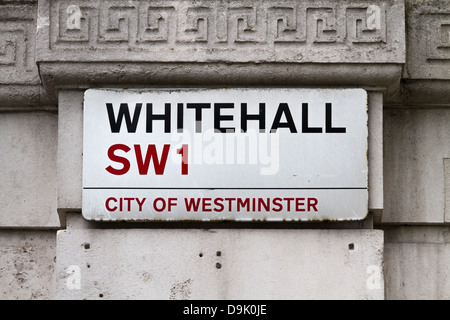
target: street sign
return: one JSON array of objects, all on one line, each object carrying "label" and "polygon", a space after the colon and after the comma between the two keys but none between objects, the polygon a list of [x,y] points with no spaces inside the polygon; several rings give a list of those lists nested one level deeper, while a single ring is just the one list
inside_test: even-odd
[{"label": "street sign", "polygon": [[106,221],[124,220],[137,221],[161,220],[166,221],[196,220],[201,221],[233,220],[238,221],[286,221],[363,220],[368,212],[368,183],[367,142],[368,138],[367,93],[363,89],[222,88],[218,89],[152,89],[140,90],[118,89],[90,89],[85,92],[83,142],[83,185],[82,214],[87,220]]}]

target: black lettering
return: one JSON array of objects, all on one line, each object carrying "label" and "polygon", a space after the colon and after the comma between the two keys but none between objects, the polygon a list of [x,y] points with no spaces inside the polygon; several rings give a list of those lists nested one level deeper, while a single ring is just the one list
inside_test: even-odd
[{"label": "black lettering", "polygon": [[126,126],[129,133],[135,133],[136,131],[138,121],[142,106],[142,103],[137,103],[134,112],[133,119],[131,119],[129,108],[127,103],[121,103],[118,112],[117,119],[115,118],[114,111],[112,103],[106,103],[107,110],[111,129],[111,133],[119,133],[121,128],[123,117],[125,117]]},{"label": "black lettering", "polygon": [[344,127],[333,127],[332,124],[332,104],[330,103],[326,103],[326,117],[325,115],[326,123],[326,132],[329,133],[346,133],[346,128]]},{"label": "black lettering", "polygon": [[259,128],[260,132],[264,132],[265,128],[265,119],[266,115],[265,110],[265,103],[259,103],[259,114],[248,114],[247,111],[247,103],[241,103],[241,128],[242,132],[247,132],[247,121],[250,120],[255,120],[259,121]]},{"label": "black lettering", "polygon": [[187,103],[187,108],[190,109],[195,109],[196,130],[196,133],[201,133],[202,131],[202,123],[201,125],[202,119],[202,109],[207,109],[211,108],[211,107],[210,103]]},{"label": "black lettering", "polygon": [[232,103],[215,103],[214,106],[214,127],[215,131],[218,131],[223,133],[230,132],[235,132],[235,128],[222,128],[220,122],[223,121],[232,121],[234,116],[230,115],[221,115],[221,109],[230,109],[234,108],[234,104]]},{"label": "black lettering", "polygon": [[[276,132],[278,128],[289,128],[292,133],[297,133],[297,132],[293,118],[288,105],[287,103],[280,103],[276,114],[271,128],[271,132]],[[286,120],[286,122],[282,123],[280,121],[283,114],[285,114]]]},{"label": "black lettering", "polygon": [[180,134],[181,133],[183,132],[184,124],[184,118],[183,103],[178,103],[177,106],[177,130]]},{"label": "black lettering", "polygon": [[302,103],[302,132],[305,133],[322,133],[322,128],[320,127],[309,127],[308,124],[308,103]]},{"label": "black lettering", "polygon": [[152,133],[153,129],[153,120],[163,120],[164,122],[164,132],[166,133],[170,133],[171,129],[171,104],[169,103],[165,103],[165,113],[163,114],[156,114],[158,115],[153,114],[153,107],[152,103],[147,103],[147,121],[146,132],[148,133]]}]

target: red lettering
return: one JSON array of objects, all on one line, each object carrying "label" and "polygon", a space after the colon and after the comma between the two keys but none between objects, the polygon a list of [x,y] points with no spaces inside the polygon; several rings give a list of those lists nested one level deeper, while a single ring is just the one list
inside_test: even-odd
[{"label": "red lettering", "polygon": [[296,198],[296,211],[299,211],[302,212],[306,210],[302,207],[306,204],[304,202],[305,198]]},{"label": "red lettering", "polygon": [[265,211],[270,211],[270,198],[267,198],[265,203],[263,198],[258,198],[258,211],[261,211],[261,206],[263,206]]},{"label": "red lettering", "polygon": [[117,199],[113,197],[111,197],[107,199],[105,203],[105,206],[108,211],[112,212],[116,210],[117,210],[117,206],[115,206],[111,208],[109,204],[111,200],[112,201],[117,202]]},{"label": "red lettering", "polygon": [[140,213],[142,211],[142,207],[146,199],[147,198],[143,198],[142,201],[139,201],[139,198],[136,198],[136,202],[138,203]]},{"label": "red lettering", "polygon": [[229,209],[227,210],[232,211],[232,202],[236,200],[236,198],[225,198],[226,201],[228,201],[229,207]]},{"label": "red lettering", "polygon": [[286,199],[287,205],[287,211],[288,211],[292,210],[290,208],[290,201],[295,199],[293,198],[284,198],[285,201]]},{"label": "red lettering", "polygon": [[177,205],[176,201],[177,203],[177,198],[168,198],[168,211],[171,212],[173,206],[176,206]]},{"label": "red lettering", "polygon": [[147,152],[144,161],[142,154],[140,145],[134,145],[136,157],[139,173],[141,175],[147,175],[149,167],[152,158],[154,159],[153,164],[154,162],[155,175],[164,175],[165,166],[167,161],[168,155],[170,149],[170,145],[165,144],[163,148],[163,152],[160,160],[157,153],[156,146],[150,143],[147,148]]},{"label": "red lettering", "polygon": [[[162,198],[158,198],[156,199],[155,199],[153,203],[153,207],[155,211],[160,212],[164,211],[166,207],[166,203],[164,199]],[[162,202],[162,204],[161,208],[158,208],[157,203],[158,202]]]},{"label": "red lettering", "polygon": [[183,148],[177,149],[177,154],[180,154],[182,157],[182,164],[181,169],[182,167],[181,174],[184,175],[188,175],[188,146],[187,144],[183,144],[182,147]]},{"label": "red lettering", "polygon": [[210,212],[214,211],[217,212],[229,211],[230,212],[235,211],[239,212],[243,211],[252,212],[275,212],[288,211],[305,212],[318,211],[318,198],[282,198],[278,197],[274,198],[219,198],[184,198],[185,205],[188,212],[199,212],[197,211]]},{"label": "red lettering", "polygon": [[111,146],[108,150],[108,156],[111,161],[117,162],[122,164],[123,165],[122,169],[116,169],[111,166],[111,165],[106,168],[106,170],[110,173],[114,175],[121,175],[125,174],[129,171],[130,167],[130,163],[126,158],[118,156],[115,153],[116,150],[120,150],[125,152],[126,153],[131,150],[130,149],[129,147],[123,144],[116,144]]},{"label": "red lettering", "polygon": [[[282,205],[281,203],[282,199],[280,198],[274,198],[273,200],[273,204],[274,206],[273,211],[278,212],[282,211],[283,206]],[[279,208],[275,208],[276,205]]]},{"label": "red lettering", "polygon": [[224,205],[222,203],[224,199],[222,198],[215,198],[214,201],[214,205],[220,207],[220,209],[216,208],[214,208],[214,211],[218,212],[222,212],[224,209]]},{"label": "red lettering", "polygon": [[213,211],[209,208],[206,208],[212,205],[211,204],[212,199],[210,198],[202,198],[202,210],[206,212],[210,212]]},{"label": "red lettering", "polygon": [[247,207],[245,208],[248,212],[249,210],[250,200],[251,199],[247,198],[243,201],[243,199],[242,198],[238,198],[237,201],[237,212],[239,212],[241,211],[241,207]]},{"label": "red lettering", "polygon": [[[189,213],[192,209],[195,212],[197,212],[200,204],[200,199],[197,199],[189,198],[189,202],[188,203],[188,199],[184,198],[185,202],[186,209]],[[198,202],[195,202],[196,201]]]},{"label": "red lettering", "polygon": [[316,213],[318,210],[316,206],[318,205],[318,200],[315,198],[308,198],[307,205],[308,212],[309,210],[310,212],[312,207]]},{"label": "red lettering", "polygon": [[128,207],[127,205],[127,210],[130,211],[131,209],[131,201],[135,199],[133,198],[124,198],[123,200],[127,201]]}]

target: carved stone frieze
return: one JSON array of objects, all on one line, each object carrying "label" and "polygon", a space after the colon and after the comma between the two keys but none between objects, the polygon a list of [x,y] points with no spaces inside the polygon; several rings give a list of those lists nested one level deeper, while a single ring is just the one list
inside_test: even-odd
[{"label": "carved stone frieze", "polygon": [[37,22],[37,62],[44,85],[53,95],[57,88],[102,86],[195,85],[286,85],[384,87],[391,91],[398,87],[405,58],[404,3],[399,0],[364,1],[360,0],[260,0],[256,1],[240,0],[155,0],[151,1],[123,0],[40,0]]},{"label": "carved stone frieze", "polygon": [[403,95],[398,104],[410,106],[414,105],[427,106],[450,106],[450,1],[446,0],[433,0],[429,1],[411,0],[406,0],[407,16],[406,22],[407,44],[407,58],[404,75],[403,88]]},{"label": "carved stone frieze", "polygon": [[5,108],[15,105],[20,105],[25,106],[38,104],[46,100],[43,88],[40,79],[36,62],[35,46],[36,40],[36,29],[37,1],[0,1],[0,107]]},{"label": "carved stone frieze", "polygon": [[248,62],[262,61],[267,62],[330,63],[404,63],[404,40],[400,31],[404,22],[397,16],[402,14],[403,6],[402,1],[374,1],[346,0],[342,1],[308,0],[298,1],[288,0],[266,1],[180,0],[150,1],[47,0],[38,2],[46,24],[39,25],[40,55],[43,60],[96,61],[207,62],[211,61]]}]

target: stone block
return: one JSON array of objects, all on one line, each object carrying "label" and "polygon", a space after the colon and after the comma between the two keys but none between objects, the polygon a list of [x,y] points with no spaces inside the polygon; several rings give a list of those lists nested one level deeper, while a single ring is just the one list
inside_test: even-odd
[{"label": "stone block", "polygon": [[378,230],[277,230],[219,229],[204,230],[192,229],[111,229],[107,230],[93,229],[70,229],[57,232],[57,299],[384,299],[384,282],[382,269],[383,257],[383,232]]},{"label": "stone block", "polygon": [[441,226],[409,226],[407,227],[393,227],[385,229],[385,262],[384,266],[385,274],[386,299],[391,300],[448,300],[450,297],[450,245],[450,228]]},{"label": "stone block", "polygon": [[446,0],[434,0],[430,1],[412,0],[406,0],[407,16],[407,25],[406,23],[408,37],[407,46],[407,62],[405,72],[405,78],[412,79],[435,79],[450,80],[450,70],[449,66],[450,58],[450,2]]},{"label": "stone block", "polygon": [[36,29],[37,5],[36,0],[34,3],[30,2],[22,4],[14,3],[0,4],[0,73],[0,84],[33,84],[38,85],[40,82],[37,67],[35,63],[35,55],[36,39],[35,35]]},{"label": "stone block", "polygon": [[61,91],[59,95],[58,120],[58,138],[57,161],[58,200],[57,207],[60,213],[72,210],[80,210],[81,206],[82,176],[82,159],[83,137],[83,91]]},{"label": "stone block", "polygon": [[443,158],[450,158],[450,146],[448,142],[450,138],[450,109],[389,109],[385,111],[384,142],[384,208],[382,221],[388,223],[444,223],[444,177]]},{"label": "stone block", "polygon": [[54,299],[55,295],[55,282],[54,273],[56,257],[56,231],[48,231],[0,230],[0,300],[45,300]]},{"label": "stone block", "polygon": [[352,0],[336,2],[327,0],[302,0],[260,1],[256,2],[244,0],[225,2],[217,0],[199,1],[192,0],[176,1],[88,1],[47,0],[39,2],[40,18],[38,26],[39,52],[41,61],[142,61],[165,62],[196,62],[219,61],[239,62],[352,63],[404,63],[404,35],[402,31],[404,23],[403,1],[378,1],[374,4]]},{"label": "stone block", "polygon": [[60,86],[87,87],[94,85],[131,84],[138,85],[185,84],[246,85],[331,85],[372,86],[398,86],[405,57],[404,6],[403,0],[379,1],[373,4],[355,0],[347,0],[338,2],[327,0],[235,1],[231,2],[186,0],[182,1],[90,1],[44,0],[39,2],[37,28],[37,60],[44,85],[53,95]]},{"label": "stone block", "polygon": [[383,209],[383,160],[383,95],[379,92],[369,92],[368,129],[369,131],[368,144],[368,158],[369,172],[368,176],[369,194],[369,210],[380,215]]},{"label": "stone block", "polygon": [[37,105],[41,103],[49,103],[50,101],[41,83],[38,70],[36,63],[36,31],[37,9],[37,1],[2,1],[0,4],[0,95],[1,109],[8,107],[21,107],[25,105]]},{"label": "stone block", "polygon": [[35,227],[58,228],[60,224],[56,210],[56,192],[57,187],[56,166],[57,131],[57,115],[49,112],[22,112],[18,113],[0,113],[0,147],[1,151],[0,156],[0,174],[1,178],[0,191],[0,201],[2,205],[0,211],[0,227],[21,227],[26,228]]},{"label": "stone block", "polygon": [[450,89],[450,2],[446,0],[434,0],[430,1],[412,0],[405,1],[406,6],[407,54],[402,91],[403,96],[398,105],[417,106],[450,106],[450,96],[448,93]]},{"label": "stone block", "polygon": [[445,222],[450,222],[450,158],[446,158],[445,160],[444,158],[444,197],[445,205],[444,203],[445,211]]}]

